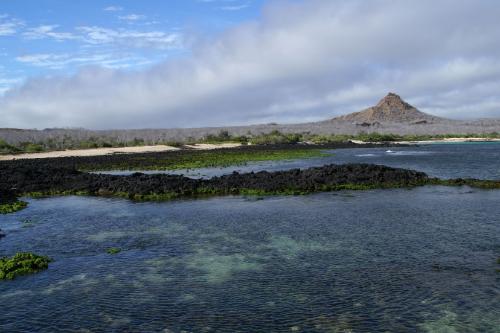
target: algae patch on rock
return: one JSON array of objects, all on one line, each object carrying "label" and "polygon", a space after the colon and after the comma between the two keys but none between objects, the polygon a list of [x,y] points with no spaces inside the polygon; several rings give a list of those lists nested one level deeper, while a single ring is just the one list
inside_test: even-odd
[{"label": "algae patch on rock", "polygon": [[113,248],[108,248],[107,251],[108,254],[117,254],[121,252],[121,249],[120,248],[112,247]]},{"label": "algae patch on rock", "polygon": [[49,257],[37,255],[32,253],[18,253],[11,258],[5,257],[0,259],[0,280],[12,280],[18,276],[35,273],[48,268],[48,264],[52,261]]},{"label": "algae patch on rock", "polygon": [[0,204],[0,214],[7,214],[16,212],[21,210],[27,207],[27,203],[23,201],[16,201],[10,203]]}]

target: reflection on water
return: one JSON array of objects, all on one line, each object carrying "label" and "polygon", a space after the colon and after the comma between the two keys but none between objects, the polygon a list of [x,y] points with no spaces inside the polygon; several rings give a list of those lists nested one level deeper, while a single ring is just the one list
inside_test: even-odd
[{"label": "reflection on water", "polygon": [[[305,196],[269,197],[262,200],[250,200],[244,197],[231,197],[158,203],[135,203],[124,200],[80,197],[66,197],[31,200],[28,208],[15,214],[3,216],[0,225],[8,234],[0,242],[0,255],[10,255],[18,251],[31,251],[52,256],[55,260],[45,272],[0,283],[0,332],[114,331],[144,332],[497,332],[500,325],[500,293],[496,260],[500,255],[500,191],[486,191],[464,188],[424,187],[411,190],[386,190],[325,193]],[[110,247],[119,247],[123,251],[113,256],[105,252]],[[22,221],[28,218],[36,222],[24,229]]]}]

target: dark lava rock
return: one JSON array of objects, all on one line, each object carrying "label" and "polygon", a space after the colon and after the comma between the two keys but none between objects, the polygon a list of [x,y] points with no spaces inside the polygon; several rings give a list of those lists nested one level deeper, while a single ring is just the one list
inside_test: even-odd
[{"label": "dark lava rock", "polygon": [[322,191],[350,185],[382,187],[387,186],[393,187],[421,185],[429,179],[426,174],[416,171],[392,168],[386,166],[363,164],[329,165],[302,170],[298,169],[284,171],[270,172],[265,171],[241,174],[236,172],[226,175],[209,179],[193,179],[179,175],[157,174],[145,174],[137,173],[127,176],[87,173],[78,171],[70,167],[60,167],[55,163],[51,164],[46,161],[39,163],[25,160],[25,164],[0,163],[0,188],[16,188],[20,193],[37,192],[75,192],[79,191],[97,195],[108,195],[116,193],[126,193],[130,196],[169,193],[173,193],[177,196],[187,196],[206,193],[213,194],[236,194],[243,190],[252,190],[272,193],[285,192],[311,192]]},{"label": "dark lava rock", "polygon": [[8,187],[8,185],[5,185],[5,188],[2,187],[2,184],[0,184],[0,204],[7,204],[12,203],[16,201],[18,196],[17,196],[16,192]]}]

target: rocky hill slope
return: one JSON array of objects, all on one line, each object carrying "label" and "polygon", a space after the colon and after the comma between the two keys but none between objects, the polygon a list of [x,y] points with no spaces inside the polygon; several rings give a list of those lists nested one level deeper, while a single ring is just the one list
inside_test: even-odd
[{"label": "rocky hill slope", "polygon": [[376,105],[361,111],[341,116],[333,119],[333,121],[344,121],[362,123],[377,123],[389,122],[396,123],[419,124],[443,121],[446,119],[433,116],[429,114],[420,111],[413,106],[402,100],[400,96],[393,93],[389,93]]}]

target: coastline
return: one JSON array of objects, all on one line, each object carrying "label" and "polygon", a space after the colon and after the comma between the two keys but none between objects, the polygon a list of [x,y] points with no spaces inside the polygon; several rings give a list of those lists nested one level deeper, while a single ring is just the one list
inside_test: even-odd
[{"label": "coastline", "polygon": [[[453,143],[468,143],[475,142],[473,143],[490,142],[500,142],[500,139],[492,138],[470,138],[457,137],[453,138],[449,138],[429,140],[401,141],[393,141],[389,143],[404,145],[427,144]],[[380,144],[380,142],[368,142],[357,140],[351,140],[351,142],[362,145],[363,144]]]},{"label": "coastline", "polygon": [[[103,156],[117,154],[150,153],[186,150],[210,150],[226,148],[234,148],[241,147],[242,143],[229,142],[214,144],[201,143],[177,147],[165,145],[155,145],[127,147],[105,148],[78,149],[72,150],[51,151],[45,152],[16,154],[0,155],[0,161],[6,161],[24,159],[40,159],[49,158],[72,157],[82,157]],[[444,143],[465,143],[496,142],[500,143],[500,139],[482,137],[476,138],[453,137],[455,138],[448,138],[431,140],[376,142],[372,142],[357,140],[350,140],[351,143],[358,145],[382,145],[386,144],[403,145],[441,144]],[[306,142],[307,146],[321,146],[321,144]]]},{"label": "coastline", "polygon": [[444,139],[429,140],[417,141],[398,141],[395,143],[402,144],[429,144],[450,143],[468,143],[475,142],[473,143],[490,142],[500,142],[500,139],[484,138],[446,138]]},{"label": "coastline", "polygon": [[[181,148],[172,146],[162,145],[155,145],[153,146],[140,146],[128,147],[106,148],[79,149],[75,150],[52,151],[48,152],[0,155],[0,161],[5,161],[21,159],[39,159],[48,158],[71,157],[102,156],[116,154],[141,153],[150,153],[182,150]],[[202,144],[186,145],[186,149],[204,150],[208,150],[224,148],[234,148],[242,145],[239,143],[224,143],[220,144]]]}]

